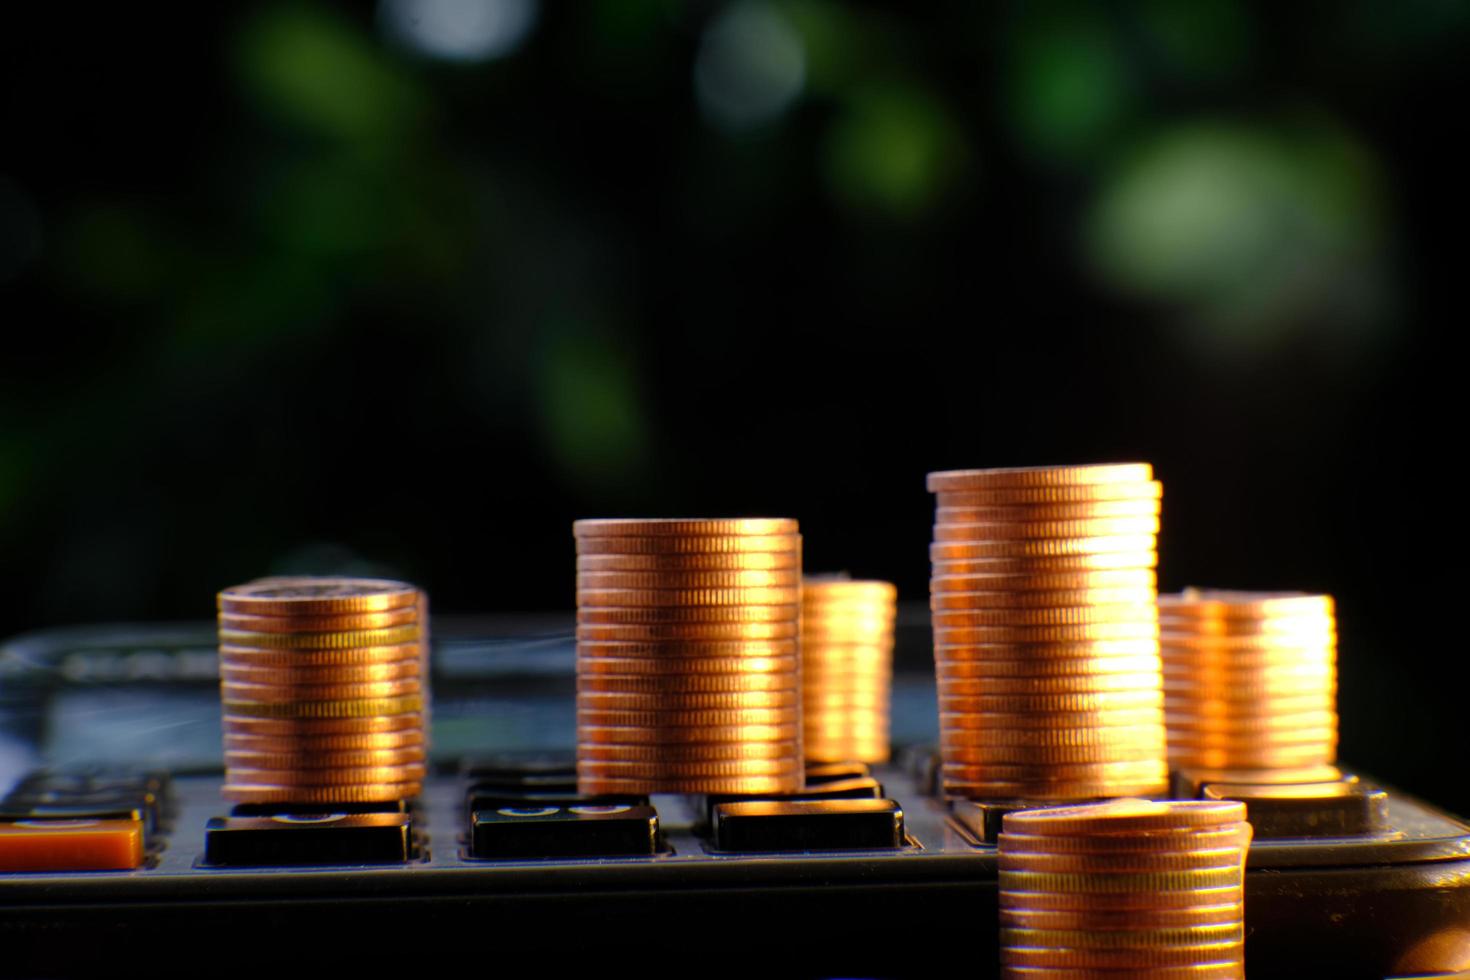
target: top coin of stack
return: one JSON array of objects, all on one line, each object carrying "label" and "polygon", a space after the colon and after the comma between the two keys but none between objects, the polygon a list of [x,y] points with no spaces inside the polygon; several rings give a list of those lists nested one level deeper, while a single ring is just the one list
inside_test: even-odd
[{"label": "top coin of stack", "polygon": [[1330,596],[1295,593],[1260,593],[1189,589],[1178,595],[1160,596],[1161,648],[1165,681],[1169,760],[1174,769],[1254,771],[1253,781],[1270,771],[1299,782],[1334,778],[1337,740],[1336,687],[1336,633],[1333,601]]},{"label": "top coin of stack", "polygon": [[1070,800],[1161,793],[1167,784],[1156,602],[1156,539],[1162,490],[1147,464],[952,471],[929,474],[927,487],[938,495],[932,559],[931,608],[939,692],[944,786],[951,795],[993,799]]},{"label": "top coin of stack", "polygon": [[807,577],[802,584],[802,665],[805,757],[810,761],[882,763],[889,759],[889,705],[897,589],[890,582],[856,581],[840,577]]},{"label": "top coin of stack", "polygon": [[425,694],[420,591],[403,582],[369,579],[300,577],[264,579],[223,590],[218,596],[226,797],[237,802],[316,804],[393,801],[417,795],[425,770],[426,746],[422,712]]},{"label": "top coin of stack", "polygon": [[1001,963],[1006,977],[1070,977],[1100,975],[1136,978],[1242,978],[1244,974],[1244,865],[1251,834],[1244,804],[1235,802],[1118,800],[1099,804],[1019,811],[1005,815],[998,840]]},{"label": "top coin of stack", "polygon": [[796,521],[785,519],[655,519],[647,520],[581,520],[573,523],[577,550],[578,777],[581,793],[598,794],[791,792],[802,788],[799,620],[801,590],[801,540]]}]

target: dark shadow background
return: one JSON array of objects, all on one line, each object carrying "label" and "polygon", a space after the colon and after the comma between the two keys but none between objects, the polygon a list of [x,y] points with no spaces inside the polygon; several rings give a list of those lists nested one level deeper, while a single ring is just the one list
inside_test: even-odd
[{"label": "dark shadow background", "polygon": [[0,45],[0,631],[103,620],[209,618],[217,588],[273,571],[381,571],[423,584],[440,612],[555,610],[572,606],[570,520],[578,516],[772,514],[801,518],[809,568],[893,578],[906,598],[924,599],[933,468],[1149,459],[1166,485],[1161,584],[1330,591],[1340,602],[1344,758],[1451,807],[1470,811],[1458,714],[1465,645],[1458,628],[1463,372],[1456,345],[1466,256],[1465,63],[1470,7],[1433,0],[1275,4],[1217,0],[909,5],[864,3],[491,0],[459,9],[391,0],[379,4],[194,7],[182,21],[120,7],[7,9]]}]

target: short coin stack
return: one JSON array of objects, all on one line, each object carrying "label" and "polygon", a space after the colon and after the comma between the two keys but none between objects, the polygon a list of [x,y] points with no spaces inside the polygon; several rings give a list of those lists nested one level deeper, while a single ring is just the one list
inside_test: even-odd
[{"label": "short coin stack", "polygon": [[882,763],[889,759],[889,706],[897,590],[890,582],[858,581],[834,577],[808,577],[802,584],[802,659],[805,755],[809,761]]},{"label": "short coin stack", "polygon": [[939,694],[944,787],[949,794],[974,798],[1058,801],[1161,793],[1167,785],[1156,601],[1156,540],[1161,491],[1147,463],[1089,466],[952,471],[929,474],[927,487],[938,495],[931,559],[931,613]]},{"label": "short coin stack", "polygon": [[1336,683],[1336,633],[1333,600],[1327,595],[1192,590],[1159,598],[1169,761],[1176,769],[1281,772],[1303,782],[1313,769],[1332,779],[1337,744]]},{"label": "short coin stack", "polygon": [[404,800],[418,794],[425,769],[425,652],[420,591],[407,583],[369,579],[300,577],[264,579],[219,592],[219,641],[226,777],[222,792],[228,800],[253,803],[329,804]]},{"label": "short coin stack", "polygon": [[1235,802],[1119,800],[1103,803],[1006,813],[998,840],[1001,974],[1012,978],[1106,976],[1139,980],[1189,977],[1209,980],[1244,977],[1244,863],[1251,835],[1243,804]]},{"label": "short coin stack", "polygon": [[580,792],[591,794],[790,792],[803,787],[799,638],[801,542],[796,521],[787,519],[655,519],[647,520],[581,520],[573,523],[577,550],[578,775]]}]

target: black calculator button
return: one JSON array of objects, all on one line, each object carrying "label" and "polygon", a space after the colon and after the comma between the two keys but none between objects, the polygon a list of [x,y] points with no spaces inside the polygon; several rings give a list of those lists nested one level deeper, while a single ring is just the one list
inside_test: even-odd
[{"label": "black calculator button", "polygon": [[566,804],[523,802],[517,805],[476,810],[471,817],[471,853],[476,859],[644,855],[655,854],[658,849],[658,816],[651,806],[622,803],[576,803]]},{"label": "black calculator button", "polygon": [[220,866],[325,865],[405,862],[411,858],[411,818],[406,814],[372,813],[300,813],[252,817],[215,817],[206,824],[205,864]]},{"label": "black calculator button", "polygon": [[752,801],[720,804],[714,808],[713,827],[716,846],[724,851],[776,851],[898,848],[905,844],[903,811],[894,800],[838,799],[831,800]]}]

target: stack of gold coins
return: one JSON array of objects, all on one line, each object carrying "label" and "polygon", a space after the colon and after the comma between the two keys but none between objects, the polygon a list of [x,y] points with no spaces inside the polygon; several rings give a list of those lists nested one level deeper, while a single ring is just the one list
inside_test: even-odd
[{"label": "stack of gold coins", "polygon": [[1244,865],[1252,831],[1243,804],[1235,802],[1119,800],[1095,804],[1006,813],[998,840],[1001,971],[1005,977],[1048,977],[1111,976],[1135,978],[1244,978]]},{"label": "stack of gold coins", "polygon": [[930,473],[927,486],[938,495],[932,557],[931,612],[939,692],[943,783],[948,794],[973,798],[1060,801],[1162,793],[1166,787],[1162,680],[1159,662],[1155,567],[1161,488],[1147,463],[1110,465],[957,471]]},{"label": "stack of gold coins", "polygon": [[329,804],[404,800],[418,794],[425,769],[426,747],[423,711],[426,691],[421,592],[411,585],[382,579],[270,578],[225,589],[218,595],[226,799],[252,803]]},{"label": "stack of gold coins", "polygon": [[590,794],[790,792],[803,787],[799,638],[801,543],[797,521],[785,519],[652,519],[648,520],[581,520],[573,523],[577,549],[578,776],[580,792]]},{"label": "stack of gold coins", "polygon": [[1336,681],[1336,634],[1333,599],[1325,595],[1192,590],[1159,598],[1169,761],[1176,769],[1276,772],[1304,782],[1302,772],[1319,772],[1332,779],[1337,746]]},{"label": "stack of gold coins", "polygon": [[856,581],[838,577],[807,577],[802,584],[802,666],[805,756],[809,761],[881,763],[889,759],[889,705],[897,593],[894,584],[880,581]]}]

